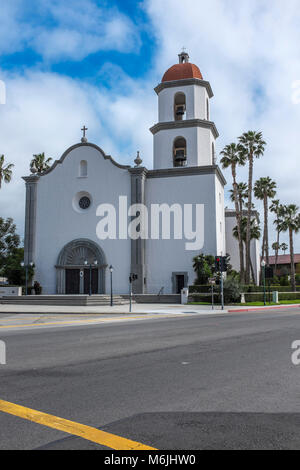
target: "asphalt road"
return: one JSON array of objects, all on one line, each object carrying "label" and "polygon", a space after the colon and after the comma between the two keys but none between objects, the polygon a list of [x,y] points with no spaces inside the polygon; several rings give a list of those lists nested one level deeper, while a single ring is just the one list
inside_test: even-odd
[{"label": "asphalt road", "polygon": [[[300,366],[293,365],[291,359],[293,341],[300,340],[300,309],[249,313],[202,316],[192,315],[114,323],[105,323],[76,326],[4,329],[0,331],[0,339],[6,342],[8,364],[0,366],[0,399],[83,424],[160,449],[300,449]],[[108,449],[103,446],[49,427],[0,411],[0,449]],[[6,322],[1,314],[0,323]]]}]

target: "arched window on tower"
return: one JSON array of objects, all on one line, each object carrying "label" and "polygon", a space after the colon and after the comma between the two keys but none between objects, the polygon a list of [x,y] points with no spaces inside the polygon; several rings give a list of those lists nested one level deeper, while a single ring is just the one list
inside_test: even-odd
[{"label": "arched window on tower", "polygon": [[87,177],[87,162],[86,160],[82,160],[80,163],[79,174],[80,177]]},{"label": "arched window on tower", "polygon": [[175,121],[182,120],[183,120],[186,114],[186,97],[184,93],[180,92],[178,93],[176,93],[174,99],[174,117]]},{"label": "arched window on tower", "polygon": [[209,122],[210,119],[210,114],[209,105],[209,101],[207,98],[206,103],[206,115],[207,115],[206,117]]},{"label": "arched window on tower", "polygon": [[187,148],[186,139],[182,137],[178,137],[174,140],[173,149],[173,161],[174,167],[181,167],[186,165],[187,163]]}]

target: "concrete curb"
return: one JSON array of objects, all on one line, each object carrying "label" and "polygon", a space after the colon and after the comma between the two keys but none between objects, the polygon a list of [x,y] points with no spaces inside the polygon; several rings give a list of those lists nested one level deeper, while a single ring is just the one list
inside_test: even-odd
[{"label": "concrete curb", "polygon": [[295,308],[300,307],[300,304],[286,304],[288,305],[273,306],[255,307],[251,308],[234,309],[228,310],[228,313],[243,312],[259,311],[264,310],[284,309],[291,308]]}]

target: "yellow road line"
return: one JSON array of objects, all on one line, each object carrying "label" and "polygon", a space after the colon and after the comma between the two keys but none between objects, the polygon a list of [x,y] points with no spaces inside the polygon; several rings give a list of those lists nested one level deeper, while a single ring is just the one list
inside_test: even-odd
[{"label": "yellow road line", "polygon": [[102,320],[98,321],[92,320],[73,320],[75,321],[70,321],[52,322],[38,323],[18,324],[13,325],[15,324],[10,325],[0,326],[1,329],[15,328],[32,327],[37,327],[53,325],[75,324],[82,323],[91,322],[98,323],[104,321]]},{"label": "yellow road line", "polygon": [[[132,319],[137,319],[144,320],[158,318],[163,318],[178,317],[178,314],[170,315],[163,315],[165,314],[159,315],[159,314],[154,316],[136,317],[129,317],[109,318],[98,320],[93,319],[79,320],[75,320],[55,322],[36,323],[20,324],[4,325],[6,326],[0,325],[0,329],[19,328],[30,327],[36,327],[56,325],[74,324],[78,324],[83,323],[83,324],[93,322],[91,323],[96,324],[106,322],[113,322],[123,320],[121,321]],[[184,314],[180,316],[185,316]]]},{"label": "yellow road line", "polygon": [[134,441],[112,434],[102,431],[92,427],[58,417],[9,402],[0,400],[0,411],[52,428],[74,435],[78,436],[89,441],[102,445],[115,450],[156,450],[156,449]]}]

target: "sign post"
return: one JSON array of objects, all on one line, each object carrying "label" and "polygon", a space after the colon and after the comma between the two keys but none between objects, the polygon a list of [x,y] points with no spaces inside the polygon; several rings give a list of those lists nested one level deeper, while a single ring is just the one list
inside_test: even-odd
[{"label": "sign post", "polygon": [[133,294],[132,289],[132,283],[136,280],[138,279],[138,275],[133,273],[130,273],[129,279],[130,287],[130,291],[129,298],[130,296],[129,310],[130,314],[132,311],[132,298]]},{"label": "sign post", "polygon": [[211,286],[212,303],[212,310],[214,310],[214,286],[216,283],[216,282],[215,278],[209,278],[209,282]]},{"label": "sign post", "polygon": [[221,281],[220,285],[221,289],[221,305],[223,311],[224,309],[224,292],[223,277],[223,272],[221,272],[221,277],[220,281]]},{"label": "sign post", "polygon": [[215,259],[215,272],[220,273],[220,287],[221,303],[221,307],[223,311],[224,309],[224,295],[223,276],[223,272],[227,272],[228,268],[227,261],[227,257],[225,256],[216,256]]}]

